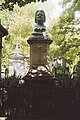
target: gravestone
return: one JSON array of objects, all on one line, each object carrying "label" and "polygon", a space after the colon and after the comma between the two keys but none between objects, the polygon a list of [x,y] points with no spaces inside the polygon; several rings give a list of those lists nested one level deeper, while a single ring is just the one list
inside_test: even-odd
[{"label": "gravestone", "polygon": [[46,80],[46,78],[49,79],[49,77],[53,79],[48,68],[48,58],[49,46],[52,42],[52,41],[49,37],[46,31],[46,26],[45,28],[44,22],[46,21],[46,17],[44,11],[42,10],[38,10],[35,14],[35,22],[34,31],[31,36],[27,41],[30,46],[30,68],[27,75],[22,78],[26,81],[28,80],[26,79],[36,79],[36,77],[40,77],[39,79],[41,78],[42,79],[43,75]]},{"label": "gravestone", "polygon": [[27,41],[30,46],[30,68],[28,72],[22,79],[25,81],[22,87],[25,88],[29,88],[30,97],[25,100],[29,99],[30,102],[27,103],[29,104],[31,111],[31,118],[40,119],[40,118],[42,119],[51,118],[53,115],[54,110],[54,106],[52,102],[55,96],[51,95],[51,92],[55,92],[51,89],[53,85],[54,87],[54,80],[55,80],[51,74],[49,70],[48,63],[48,57],[49,47],[52,42],[52,41],[49,37],[46,31],[46,26],[44,24],[45,20],[46,22],[46,17],[44,11],[42,10],[38,10],[35,14],[35,23],[34,30],[32,34],[28,40]]}]

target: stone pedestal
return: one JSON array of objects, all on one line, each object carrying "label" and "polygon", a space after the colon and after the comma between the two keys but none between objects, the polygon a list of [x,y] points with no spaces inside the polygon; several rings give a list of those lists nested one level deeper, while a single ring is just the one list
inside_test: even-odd
[{"label": "stone pedestal", "polygon": [[30,46],[30,68],[27,74],[23,78],[25,81],[30,79],[31,80],[38,79],[36,80],[40,79],[38,80],[42,79],[40,80],[45,79],[53,79],[53,77],[52,77],[50,72],[48,68],[48,56],[49,46],[52,42],[52,41],[48,36],[46,31],[46,27],[44,26],[45,18],[46,20],[45,15],[45,14],[43,10],[40,10],[36,12],[35,17],[35,22],[34,31],[30,37],[27,41]]},{"label": "stone pedestal", "polygon": [[33,32],[32,35],[27,41],[30,46],[30,69],[36,66],[36,67],[39,66],[43,66],[48,65],[47,59],[48,57],[49,45],[50,45],[52,41],[48,38],[48,37],[47,35],[45,39],[45,37],[43,33],[44,32]]}]

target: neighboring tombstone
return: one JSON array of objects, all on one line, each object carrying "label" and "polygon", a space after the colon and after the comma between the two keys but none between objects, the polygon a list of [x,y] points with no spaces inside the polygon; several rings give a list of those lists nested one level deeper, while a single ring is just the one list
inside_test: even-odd
[{"label": "neighboring tombstone", "polygon": [[57,61],[58,61],[58,65],[56,69],[56,77],[60,78],[60,79],[64,78],[62,79],[66,79],[70,78],[69,67],[67,65],[67,61],[63,58],[60,57]]},{"label": "neighboring tombstone", "polygon": [[19,48],[19,44],[17,40],[16,43],[16,47],[13,53],[9,55],[9,76],[13,76],[14,74],[14,70],[16,74],[14,75],[19,76],[24,76],[25,75],[27,71],[25,67],[26,65],[25,61],[25,57],[21,52]]},{"label": "neighboring tombstone", "polygon": [[54,77],[56,77],[56,70],[58,66],[58,62],[56,58],[54,58],[52,62],[52,65],[50,66],[51,68],[51,72]]},{"label": "neighboring tombstone", "polygon": [[71,79],[76,80],[77,80],[77,68],[76,70],[77,66],[78,65],[75,65],[72,72],[71,77]]},{"label": "neighboring tombstone", "polygon": [[5,78],[8,78],[9,76],[9,69],[7,67],[5,70]]},{"label": "neighboring tombstone", "polygon": [[74,71],[73,76],[75,80],[80,80],[80,61],[78,61],[77,65],[75,67]]}]

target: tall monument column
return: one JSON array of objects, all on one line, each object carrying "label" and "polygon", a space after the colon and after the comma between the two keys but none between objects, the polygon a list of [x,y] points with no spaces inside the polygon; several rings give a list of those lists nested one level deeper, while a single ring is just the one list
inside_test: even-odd
[{"label": "tall monument column", "polygon": [[28,44],[30,44],[30,68],[36,67],[41,65],[44,66],[48,64],[47,62],[47,58],[49,49],[49,45],[50,45],[52,41],[51,41],[46,32],[46,27],[44,26],[45,18],[46,20],[44,12],[42,10],[38,10],[40,11],[37,11],[35,17],[35,21],[34,32],[33,32],[31,37],[27,40]]},{"label": "tall monument column", "polygon": [[35,14],[35,23],[34,30],[31,36],[27,41],[30,46],[30,67],[28,72],[22,79],[23,83],[21,84],[20,84],[23,88],[27,88],[28,91],[27,92],[25,95],[28,93],[28,95],[25,103],[29,104],[28,105],[29,111],[30,109],[29,113],[31,117],[31,118],[36,119],[42,119],[51,118],[53,115],[54,108],[53,106],[53,102],[52,102],[54,98],[52,94],[55,94],[52,91],[52,87],[55,86],[55,80],[56,80],[51,74],[49,70],[47,59],[49,48],[49,46],[52,42],[52,40],[48,37],[44,23],[46,20],[45,14],[43,10],[38,10]]},{"label": "tall monument column", "polygon": [[30,46],[30,68],[28,74],[22,79],[27,79],[27,75],[28,76],[32,78],[33,77],[44,76],[45,73],[47,76],[51,76],[48,68],[48,56],[49,46],[52,42],[52,41],[48,36],[46,30],[46,26],[45,28],[44,22],[46,21],[46,17],[44,11],[42,10],[38,10],[37,12],[36,10],[35,17],[35,21],[34,30],[31,36],[27,41]]}]

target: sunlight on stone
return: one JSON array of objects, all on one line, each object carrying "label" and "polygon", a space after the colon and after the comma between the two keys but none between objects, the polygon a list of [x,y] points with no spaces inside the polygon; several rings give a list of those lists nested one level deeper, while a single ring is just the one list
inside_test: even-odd
[{"label": "sunlight on stone", "polygon": [[36,76],[31,74],[31,77],[35,77]]},{"label": "sunlight on stone", "polygon": [[39,66],[38,69],[39,70],[41,70],[45,71],[47,69],[43,66]]},{"label": "sunlight on stone", "polygon": [[39,75],[40,76],[42,76],[41,72]]},{"label": "sunlight on stone", "polygon": [[38,71],[36,70],[32,70],[32,73],[36,73]]},{"label": "sunlight on stone", "polygon": [[0,117],[0,120],[6,120],[8,118],[6,117]]},{"label": "sunlight on stone", "polygon": [[20,84],[24,84],[26,82],[24,80],[20,80],[19,83]]}]

